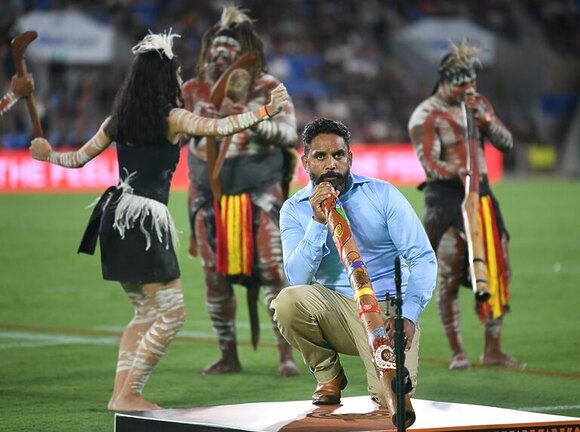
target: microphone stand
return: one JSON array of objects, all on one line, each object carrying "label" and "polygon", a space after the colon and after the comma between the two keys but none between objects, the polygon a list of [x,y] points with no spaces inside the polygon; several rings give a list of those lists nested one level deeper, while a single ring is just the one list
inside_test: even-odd
[{"label": "microphone stand", "polygon": [[[395,285],[396,289],[395,304],[395,347],[396,369],[395,384],[397,404],[397,418],[401,419],[405,418],[405,384],[404,369],[405,353],[404,349],[405,345],[404,320],[402,316],[402,306],[401,277],[400,258],[397,256],[394,263],[395,269]],[[397,432],[402,432],[406,431],[406,425],[404,421],[399,421],[397,424]]]}]

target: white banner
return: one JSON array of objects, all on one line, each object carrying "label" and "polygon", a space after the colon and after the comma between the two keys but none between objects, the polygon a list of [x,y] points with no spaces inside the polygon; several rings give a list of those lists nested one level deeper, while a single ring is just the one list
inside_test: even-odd
[{"label": "white banner", "polygon": [[31,30],[37,31],[39,36],[26,50],[26,55],[31,59],[43,62],[55,61],[67,64],[106,64],[113,61],[115,50],[114,40],[115,36],[115,31],[112,26],[98,22],[86,15],[76,11],[54,11],[50,12],[34,11],[21,17],[16,25],[20,32]]},{"label": "white banner", "polygon": [[477,54],[483,65],[491,65],[495,63],[496,57],[496,37],[489,31],[464,18],[424,18],[398,31],[394,38],[400,43],[404,43],[408,49],[426,59],[431,63],[438,64],[444,55],[450,51],[450,42],[459,43],[466,39],[478,46],[482,50]]}]

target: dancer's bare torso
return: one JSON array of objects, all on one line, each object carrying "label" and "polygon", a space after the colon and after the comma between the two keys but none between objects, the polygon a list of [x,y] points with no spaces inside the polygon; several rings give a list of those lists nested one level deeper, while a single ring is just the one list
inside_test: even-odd
[{"label": "dancer's bare torso", "polygon": [[[427,176],[427,181],[459,179],[460,171],[466,167],[467,147],[465,140],[466,121],[459,103],[453,104],[446,102],[436,94],[421,103],[415,110],[410,120],[409,125],[410,134],[418,156]],[[486,114],[485,118],[477,122],[477,136],[479,152],[480,170],[483,175],[487,173],[482,143],[484,139],[488,140],[496,147],[502,151],[506,151],[512,148],[513,144],[511,134],[499,119],[495,115],[490,102],[482,94],[476,94],[476,100]]]},{"label": "dancer's bare torso", "polygon": [[[293,104],[290,102],[281,113],[260,125],[243,131],[231,136],[231,143],[228,148],[226,159],[243,156],[248,156],[271,151],[275,147],[296,147],[296,123]],[[270,93],[280,82],[270,74],[262,74],[257,78],[249,92],[244,111],[251,111],[269,102]],[[210,99],[211,83],[203,78],[195,78],[186,82],[183,88],[185,108],[197,113],[200,109],[200,102],[207,103]],[[206,138],[201,136],[198,140],[190,140],[190,151],[199,159],[206,160]],[[233,103],[225,97],[217,114],[221,117],[229,115]],[[225,139],[219,137],[217,141]]]}]

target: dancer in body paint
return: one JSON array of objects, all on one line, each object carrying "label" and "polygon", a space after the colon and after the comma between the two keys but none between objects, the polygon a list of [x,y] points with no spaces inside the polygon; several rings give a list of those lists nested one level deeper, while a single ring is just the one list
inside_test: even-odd
[{"label": "dancer in body paint", "polygon": [[[249,297],[250,319],[253,343],[256,348],[258,338],[257,311],[257,292],[262,287],[267,310],[271,301],[287,283],[283,270],[279,223],[279,210],[288,193],[288,187],[295,168],[297,139],[296,122],[293,104],[289,103],[279,115],[227,138],[212,143],[208,137],[194,136],[189,143],[190,188],[189,193],[189,213],[191,224],[190,254],[201,257],[206,282],[206,303],[220,349],[220,358],[202,370],[201,374],[214,374],[240,372],[242,368],[237,349],[236,314],[237,305],[233,284],[245,285]],[[223,11],[220,21],[206,31],[203,37],[198,76],[186,82],[183,88],[185,107],[201,115],[218,118],[230,114],[251,111],[268,100],[273,89],[279,84],[279,80],[266,72],[263,43],[249,17],[235,6],[226,6]],[[292,356],[291,347],[280,334],[276,325],[272,323],[279,353],[278,372],[280,376],[296,376],[299,372]],[[212,179],[211,171],[215,171],[210,154],[217,144],[223,154],[223,164],[217,178]],[[212,93],[212,88],[227,77],[227,83],[221,94]],[[250,54],[255,57],[240,65]]]},{"label": "dancer in body paint", "polygon": [[317,119],[306,125],[303,134],[304,152],[302,163],[310,178],[310,183],[291,197],[282,207],[280,220],[285,272],[292,286],[283,289],[272,304],[276,320],[283,335],[302,355],[317,381],[317,387],[312,397],[313,403],[319,405],[340,403],[342,389],[346,387],[347,379],[338,354],[360,356],[365,367],[369,393],[375,402],[387,406],[372,358],[367,334],[358,316],[358,309],[349,278],[327,226],[322,204],[329,197],[337,195],[350,222],[350,226],[374,288],[389,337],[393,340],[395,306],[387,301],[387,295],[395,297],[394,258],[400,255],[407,263],[402,269],[403,311],[407,355],[405,363],[410,375],[408,392],[417,384],[419,339],[419,317],[430,299],[436,283],[436,259],[420,220],[407,200],[393,185],[384,181],[351,173],[352,155],[349,145],[350,133],[343,123],[327,119]]},{"label": "dancer in body paint", "polygon": [[182,134],[227,135],[252,126],[280,111],[289,102],[285,87],[280,86],[273,90],[269,103],[249,112],[220,119],[203,118],[182,108],[180,68],[172,49],[174,33],[149,34],[133,48],[135,58],[123,85],[117,95],[112,113],[103,123],[95,136],[75,152],[54,152],[47,140],[40,138],[31,141],[32,158],[71,168],[80,168],[116,141],[120,183],[108,189],[96,205],[78,251],[93,254],[98,239],[100,243],[103,279],[120,282],[134,308],[135,314],[121,338],[114,390],[108,405],[109,409],[126,411],[158,409],[157,405],[143,398],[143,388],[152,371],[183,324],[185,317],[184,300],[179,268],[174,248],[177,237],[173,221],[167,207],[171,179],[176,168],[180,153],[179,142]]},{"label": "dancer in body paint", "polygon": [[483,366],[497,365],[522,368],[522,363],[502,351],[501,344],[501,332],[504,314],[507,310],[509,299],[508,283],[511,273],[508,251],[508,235],[497,202],[490,189],[482,143],[487,140],[504,153],[513,147],[512,135],[495,113],[491,104],[485,96],[476,92],[476,81],[477,47],[465,41],[459,45],[452,44],[452,51],[443,58],[439,66],[439,78],[435,93],[416,108],[409,121],[409,132],[417,154],[426,174],[424,224],[431,243],[437,254],[439,271],[438,282],[439,286],[438,299],[439,312],[452,353],[450,369],[467,369],[471,364],[465,352],[460,330],[459,289],[461,284],[472,287],[467,278],[467,251],[461,207],[465,194],[464,182],[467,163],[466,123],[463,117],[461,106],[463,99],[468,109],[473,110],[476,122],[476,136],[481,176],[480,187],[480,203],[483,213],[487,215],[483,220],[483,231],[490,234],[486,238],[488,284],[491,292],[491,299],[478,305],[480,318],[485,324],[484,346],[480,361]]}]

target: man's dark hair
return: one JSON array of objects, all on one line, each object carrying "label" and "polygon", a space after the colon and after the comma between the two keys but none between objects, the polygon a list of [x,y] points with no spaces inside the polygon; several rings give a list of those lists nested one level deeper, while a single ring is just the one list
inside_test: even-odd
[{"label": "man's dark hair", "polygon": [[164,55],[160,55],[156,50],[136,55],[130,70],[116,96],[110,120],[106,128],[106,134],[115,141],[129,143],[136,145],[158,145],[166,141],[168,126],[167,117],[171,109],[182,105],[181,91],[177,77],[179,62],[176,57],[169,59]]},{"label": "man's dark hair", "polygon": [[333,134],[342,137],[348,149],[350,149],[349,145],[350,143],[350,133],[347,127],[342,122],[323,118],[319,118],[312,121],[305,126],[302,135],[302,139],[304,147],[304,154],[307,156],[311,148],[312,139],[321,134]]}]

